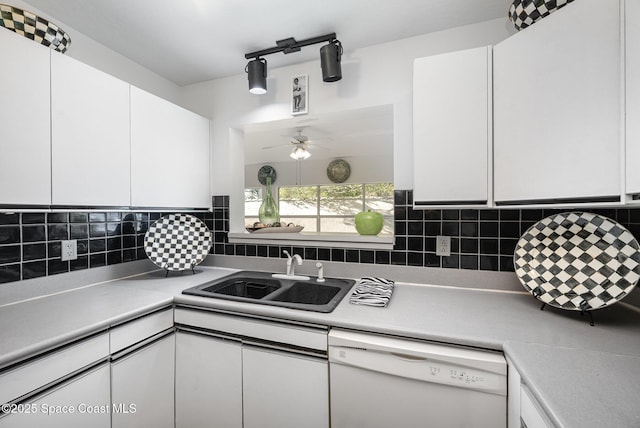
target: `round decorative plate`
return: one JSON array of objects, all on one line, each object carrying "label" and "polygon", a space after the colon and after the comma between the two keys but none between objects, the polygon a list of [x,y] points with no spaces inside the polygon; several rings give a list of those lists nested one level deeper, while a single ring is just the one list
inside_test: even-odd
[{"label": "round decorative plate", "polygon": [[205,224],[197,218],[187,214],[171,214],[163,217],[151,225],[144,238],[144,248],[147,255],[154,264],[163,269],[170,271],[181,271],[193,268],[205,259],[212,245],[211,233]]},{"label": "round decorative plate", "polygon": [[517,30],[521,30],[529,26],[569,3],[574,0],[514,0],[510,6],[508,12],[508,17],[509,19]]},{"label": "round decorative plate", "polygon": [[269,176],[271,179],[271,183],[274,184],[276,180],[277,176],[276,171],[272,166],[268,165],[264,165],[259,169],[258,174],[258,178],[259,182],[263,185],[267,185],[267,180],[266,180]]},{"label": "round decorative plate", "polygon": [[0,4],[0,26],[4,27],[36,42],[59,52],[64,53],[71,44],[71,40],[68,34],[53,23],[28,11],[19,8],[4,4]]},{"label": "round decorative plate", "polygon": [[523,286],[539,300],[547,304],[561,309],[587,311],[604,307],[619,301],[631,292],[640,278],[640,246],[631,233],[616,221],[596,214],[584,212],[567,212],[550,216],[541,220],[529,228],[518,241],[514,255],[515,272]]},{"label": "round decorative plate", "polygon": [[329,163],[327,167],[327,175],[330,180],[335,183],[341,183],[345,181],[349,178],[351,172],[349,163],[342,159],[336,159]]}]

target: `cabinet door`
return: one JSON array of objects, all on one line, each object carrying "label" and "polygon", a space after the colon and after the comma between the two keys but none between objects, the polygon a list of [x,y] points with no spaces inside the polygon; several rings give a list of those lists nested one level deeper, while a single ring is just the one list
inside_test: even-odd
[{"label": "cabinet door", "polygon": [[29,205],[49,205],[51,201],[50,132],[50,49],[35,43],[6,29],[0,29],[0,47],[4,59],[0,71],[0,204]]},{"label": "cabinet door", "polygon": [[59,386],[31,400],[27,400],[19,409],[23,411],[0,418],[0,428],[29,428],[38,427],[61,428],[81,428],[90,427],[95,428],[110,428],[110,372],[108,363],[64,382]]},{"label": "cabinet door", "polygon": [[51,60],[52,128],[52,201],[53,205],[128,206],[130,201],[129,84],[64,55],[53,52]]},{"label": "cabinet door", "polygon": [[494,174],[495,198],[497,202],[608,200],[619,202],[621,177],[621,93],[620,22],[618,1],[607,2],[604,8],[599,0],[582,0],[572,3],[495,46],[493,50],[494,78]]},{"label": "cabinet door", "polygon": [[626,192],[630,194],[640,194],[640,1],[626,1],[625,14],[626,19],[625,28],[626,35],[625,39],[626,61]]},{"label": "cabinet door", "polygon": [[527,428],[549,428],[553,426],[548,420],[548,419],[544,413],[539,407],[535,401],[531,396],[530,392],[525,387],[521,387],[520,392],[521,403],[520,408],[520,416],[523,426]]},{"label": "cabinet door", "polygon": [[417,59],[414,63],[414,105],[413,136],[414,158],[414,206],[453,205],[486,205],[489,198],[490,180],[489,168],[491,139],[491,95],[491,49],[487,47],[472,49]]},{"label": "cabinet door", "polygon": [[242,358],[241,343],[188,333],[179,332],[176,336],[176,428],[197,428],[211,426],[230,428],[242,428]]},{"label": "cabinet door", "polygon": [[211,196],[209,188],[209,121],[204,118],[135,87],[131,87],[131,135],[132,205],[142,207],[210,208],[211,204]]},{"label": "cabinet door", "polygon": [[328,365],[327,361],[260,349],[244,346],[242,350],[243,362],[244,428],[329,428],[328,380]]},{"label": "cabinet door", "polygon": [[175,335],[172,334],[160,340],[112,363],[112,424],[112,428],[141,427],[169,428],[174,427],[174,373],[175,351]]}]

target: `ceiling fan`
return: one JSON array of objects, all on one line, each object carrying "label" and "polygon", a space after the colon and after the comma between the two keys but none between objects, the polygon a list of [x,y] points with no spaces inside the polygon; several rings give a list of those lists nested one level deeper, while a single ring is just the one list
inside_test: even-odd
[{"label": "ceiling fan", "polygon": [[302,134],[302,129],[297,129],[297,135],[290,137],[290,140],[288,144],[281,144],[263,147],[264,150],[276,148],[281,147],[290,147],[291,150],[290,157],[296,160],[305,160],[311,156],[311,152],[309,151],[309,147],[310,141],[308,137]]}]

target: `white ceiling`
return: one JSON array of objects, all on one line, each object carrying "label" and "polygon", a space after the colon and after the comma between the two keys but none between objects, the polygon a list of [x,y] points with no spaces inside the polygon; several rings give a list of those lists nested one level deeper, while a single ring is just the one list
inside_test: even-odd
[{"label": "white ceiling", "polygon": [[[381,43],[506,16],[509,0],[236,0],[25,0],[36,8],[129,58],[180,86],[241,73],[247,63],[243,54],[275,46],[275,41],[291,37],[300,40],[335,32],[346,51]],[[301,52],[286,55],[278,53],[267,56],[270,68],[317,59],[320,45],[303,47]]]}]

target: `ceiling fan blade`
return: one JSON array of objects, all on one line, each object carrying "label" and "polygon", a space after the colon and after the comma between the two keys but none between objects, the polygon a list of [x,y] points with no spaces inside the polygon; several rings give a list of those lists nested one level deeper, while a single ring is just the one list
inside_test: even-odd
[{"label": "ceiling fan blade", "polygon": [[279,148],[290,147],[290,143],[286,143],[284,144],[276,144],[278,145],[265,146],[260,149],[264,150],[268,150],[270,149]]}]

